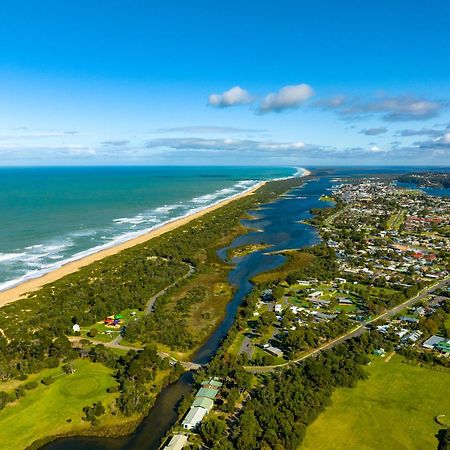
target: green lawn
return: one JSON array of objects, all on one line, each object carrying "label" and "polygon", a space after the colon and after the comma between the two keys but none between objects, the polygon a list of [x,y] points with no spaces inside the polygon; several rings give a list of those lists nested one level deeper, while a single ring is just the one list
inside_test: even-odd
[{"label": "green lawn", "polygon": [[450,374],[410,365],[403,364],[400,356],[395,355],[388,363],[385,358],[376,358],[367,369],[369,376],[368,380],[362,381],[353,389],[338,389],[332,396],[333,403],[308,429],[301,449],[312,450],[364,450],[381,449],[386,450],[437,449],[437,440],[434,436],[441,427],[434,420],[437,415],[442,414],[450,415],[450,397],[449,392]]},{"label": "green lawn", "polygon": [[[49,436],[90,427],[91,425],[81,420],[83,407],[95,401],[101,400],[106,407],[113,402],[116,394],[108,394],[105,389],[116,384],[112,376],[112,370],[100,364],[95,364],[87,360],[74,360],[75,373],[69,375],[63,374],[61,368],[49,369],[30,377],[28,381],[34,380],[39,381],[44,377],[49,376],[55,377],[56,381],[47,387],[39,382],[39,387],[31,391],[27,391],[25,396],[14,403],[6,406],[0,413],[0,448],[15,450],[24,449],[36,440]],[[100,417],[100,424],[104,423],[110,419],[115,420],[112,415]],[[67,419],[72,419],[71,423],[67,423]]]}]

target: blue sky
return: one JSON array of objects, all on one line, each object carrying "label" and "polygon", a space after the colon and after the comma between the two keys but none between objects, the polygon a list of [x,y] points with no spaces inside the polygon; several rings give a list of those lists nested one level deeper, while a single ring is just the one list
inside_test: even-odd
[{"label": "blue sky", "polygon": [[229,1],[225,2],[203,1],[126,2],[113,0],[41,1],[2,0],[0,10],[0,165],[96,164],[256,164],[267,165],[350,164],[403,164],[450,165],[450,4],[447,0],[413,1]]}]

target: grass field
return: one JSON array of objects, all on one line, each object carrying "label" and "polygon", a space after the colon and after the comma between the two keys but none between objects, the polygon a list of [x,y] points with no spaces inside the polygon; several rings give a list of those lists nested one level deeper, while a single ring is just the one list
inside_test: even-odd
[{"label": "grass field", "polygon": [[388,361],[377,357],[367,369],[369,376],[368,380],[362,381],[353,389],[339,389],[332,396],[333,403],[307,430],[306,436],[301,448],[307,450],[366,450],[381,449],[385,450],[436,449],[438,443],[435,435],[441,427],[434,421],[436,416],[442,414],[450,415],[450,397],[449,393],[450,374],[410,365],[403,364],[400,356],[396,355]]},{"label": "grass field", "polygon": [[[27,381],[39,381],[44,377],[50,376],[55,377],[56,381],[47,387],[39,382],[39,387],[31,391],[27,391],[25,396],[14,403],[6,406],[0,413],[0,448],[12,450],[24,449],[36,440],[49,436],[76,430],[92,427],[89,423],[82,421],[82,408],[100,399],[108,411],[107,406],[113,402],[116,394],[108,394],[105,389],[116,384],[112,376],[112,370],[100,364],[95,364],[87,360],[79,360],[74,361],[75,373],[67,375],[62,372],[61,368],[49,369],[30,377]],[[118,420],[110,415],[100,417],[100,425],[110,421]],[[68,419],[73,419],[69,424]]]}]

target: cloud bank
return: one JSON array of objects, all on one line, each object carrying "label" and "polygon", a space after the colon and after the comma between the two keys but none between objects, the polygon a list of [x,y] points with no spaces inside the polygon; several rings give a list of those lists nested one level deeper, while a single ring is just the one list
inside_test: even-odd
[{"label": "cloud bank", "polygon": [[385,127],[378,127],[374,128],[368,128],[360,130],[360,132],[358,133],[363,134],[369,136],[374,136],[383,134],[387,132],[387,128]]},{"label": "cloud bank", "polygon": [[387,96],[371,99],[352,98],[341,95],[319,100],[314,106],[324,109],[336,111],[343,119],[357,119],[373,115],[380,115],[382,120],[390,122],[428,120],[437,116],[449,105],[447,101],[432,100],[409,95],[395,96]]}]

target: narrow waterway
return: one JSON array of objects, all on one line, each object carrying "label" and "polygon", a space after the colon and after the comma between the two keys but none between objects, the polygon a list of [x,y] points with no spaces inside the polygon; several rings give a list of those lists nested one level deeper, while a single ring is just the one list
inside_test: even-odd
[{"label": "narrow waterway", "polygon": [[[320,241],[315,228],[300,222],[310,217],[310,209],[327,206],[325,202],[319,200],[322,194],[327,194],[332,184],[329,178],[312,179],[300,187],[294,189],[276,201],[249,212],[254,219],[243,221],[252,231],[235,239],[230,246],[219,250],[218,255],[225,260],[228,249],[250,244],[264,243],[270,247],[233,260],[235,265],[229,275],[229,280],[236,288],[235,294],[227,306],[225,317],[218,327],[193,357],[193,361],[202,364],[209,362],[214,356],[221,342],[233,324],[239,306],[252,289],[251,278],[258,274],[271,270],[281,265],[285,259],[283,255],[267,253],[280,250],[308,247]],[[177,419],[176,406],[185,393],[191,389],[192,377],[191,373],[185,373],[178,381],[167,387],[159,394],[155,404],[133,434],[119,438],[90,438],[86,437],[62,438],[44,446],[41,450],[152,450],[157,449],[162,438]]]}]

